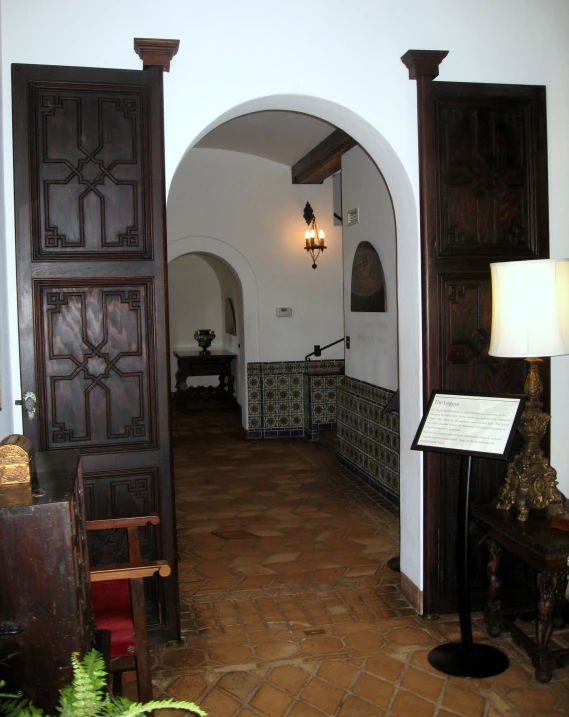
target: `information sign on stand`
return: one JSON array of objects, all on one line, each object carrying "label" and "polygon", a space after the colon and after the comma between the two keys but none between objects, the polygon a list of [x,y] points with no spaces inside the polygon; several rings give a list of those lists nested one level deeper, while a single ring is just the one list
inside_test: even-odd
[{"label": "information sign on stand", "polygon": [[501,674],[509,667],[509,659],[503,652],[489,645],[473,643],[472,636],[470,600],[468,585],[468,543],[471,466],[473,457],[506,459],[508,455],[523,408],[525,397],[495,394],[467,393],[436,390],[431,395],[427,408],[412,445],[412,449],[456,454],[461,455],[457,529],[457,588],[461,639],[461,643],[446,643],[431,650],[428,657],[430,664],[441,672],[454,676],[484,678]]}]

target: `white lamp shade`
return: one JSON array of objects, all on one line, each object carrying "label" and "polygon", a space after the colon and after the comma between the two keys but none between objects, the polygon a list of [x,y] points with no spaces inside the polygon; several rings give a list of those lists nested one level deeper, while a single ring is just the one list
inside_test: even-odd
[{"label": "white lamp shade", "polygon": [[535,358],[560,355],[569,353],[569,260],[556,260],[545,259],[491,264],[492,292],[492,321],[489,354],[501,357]]},{"label": "white lamp shade", "polygon": [[564,346],[569,346],[569,259],[556,260],[556,284],[558,304],[558,312],[562,338]]}]

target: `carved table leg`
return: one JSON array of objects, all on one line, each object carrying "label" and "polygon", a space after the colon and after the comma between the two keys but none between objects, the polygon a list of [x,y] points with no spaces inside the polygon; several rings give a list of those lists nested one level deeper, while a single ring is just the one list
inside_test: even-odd
[{"label": "carved table leg", "polygon": [[227,376],[227,383],[228,399],[230,403],[234,403],[236,400],[235,396],[234,381],[234,376],[229,369]]},{"label": "carved table leg", "polygon": [[187,394],[187,383],[186,385],[187,374],[180,369],[180,366],[178,366],[178,370],[175,375],[176,385],[176,390],[174,395],[174,399],[176,407],[182,409],[185,405]]},{"label": "carved table leg", "polygon": [[226,374],[223,369],[219,376],[218,396],[219,400],[224,401],[226,397]]},{"label": "carved table leg", "polygon": [[536,621],[536,639],[537,647],[532,656],[532,662],[536,670],[535,675],[537,680],[543,683],[549,682],[556,664],[554,656],[549,649],[549,644],[553,628],[553,618],[554,610],[557,599],[559,576],[554,573],[543,572],[538,574],[537,585],[539,593],[538,608],[538,615]]},{"label": "carved table leg", "polygon": [[553,622],[555,628],[563,628],[565,624],[564,608],[565,598],[569,577],[568,575],[560,575],[558,582],[558,588],[556,592],[556,599],[554,611]]},{"label": "carved table leg", "polygon": [[487,606],[485,612],[485,618],[488,634],[493,637],[497,637],[502,633],[501,616],[501,601],[497,596],[501,583],[499,576],[500,559],[502,551],[501,547],[491,539],[487,538],[485,542],[489,553],[489,560],[487,566],[488,585],[487,600]]}]

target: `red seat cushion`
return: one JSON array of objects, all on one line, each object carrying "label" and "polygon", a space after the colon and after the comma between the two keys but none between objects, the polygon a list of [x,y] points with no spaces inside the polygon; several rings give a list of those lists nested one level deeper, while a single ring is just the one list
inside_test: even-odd
[{"label": "red seat cushion", "polygon": [[111,632],[111,640],[110,657],[128,656],[135,653],[135,645],[134,626],[132,614],[129,579],[96,582],[91,584],[91,590],[96,629],[103,629]]}]

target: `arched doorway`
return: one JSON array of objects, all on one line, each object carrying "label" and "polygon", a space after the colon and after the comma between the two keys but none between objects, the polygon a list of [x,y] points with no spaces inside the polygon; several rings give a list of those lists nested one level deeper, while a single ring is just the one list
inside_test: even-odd
[{"label": "arched doorway", "polygon": [[[234,279],[237,286],[237,301],[234,302],[237,322],[237,333],[234,339],[230,337],[227,347],[237,354],[237,373],[236,388],[238,404],[242,407],[246,406],[246,370],[247,362],[258,361],[259,351],[258,320],[258,311],[256,285],[256,279],[251,267],[242,255],[228,243],[216,238],[201,236],[188,236],[179,239],[169,244],[168,251],[169,266],[181,258],[194,255],[208,258],[223,265]],[[183,341],[182,337],[174,336],[171,340],[173,351],[175,342]],[[177,314],[177,307],[170,306],[170,317]],[[172,365],[172,377],[175,373],[175,366]],[[224,299],[233,297],[219,295]]]},{"label": "arched doorway", "polygon": [[409,179],[396,152],[376,130],[347,108],[319,98],[289,95],[280,95],[254,99],[233,108],[206,127],[189,146],[185,156],[199,140],[215,127],[234,118],[247,113],[269,110],[300,112],[321,118],[349,133],[368,154],[379,169],[388,187],[396,222],[398,265],[397,281],[399,300],[398,332],[399,336],[399,378],[401,389],[400,481],[401,513],[401,556],[402,572],[410,584],[417,607],[422,586],[422,549],[423,537],[422,494],[422,463],[419,455],[408,450],[422,413],[421,372],[421,316],[417,308],[420,304],[418,213]]}]

